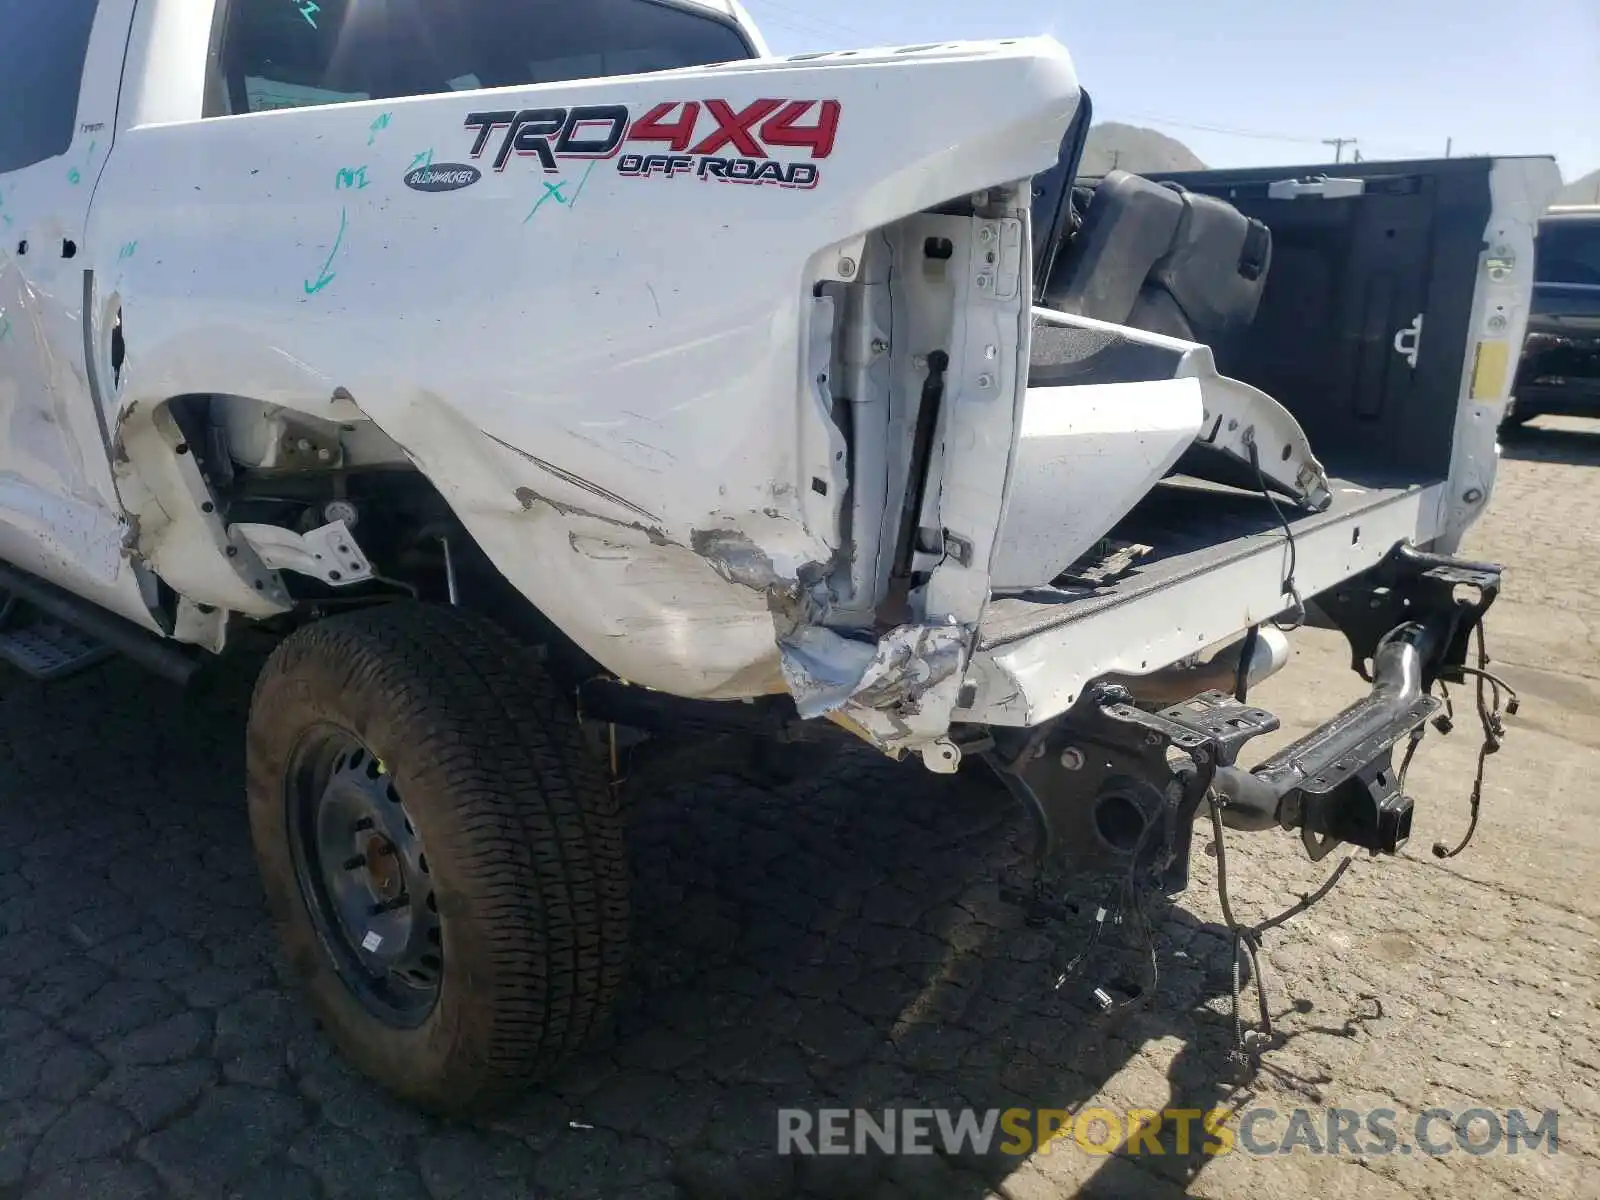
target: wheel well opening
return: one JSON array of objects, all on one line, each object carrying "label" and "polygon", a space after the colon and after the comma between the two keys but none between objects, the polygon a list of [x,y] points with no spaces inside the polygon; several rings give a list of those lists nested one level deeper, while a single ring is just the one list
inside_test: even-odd
[{"label": "wheel well opening", "polygon": [[553,675],[572,685],[603,670],[506,580],[430,480],[416,468],[404,451],[371,421],[330,421],[242,396],[181,396],[167,402],[184,440],[175,452],[192,455],[223,526],[254,524],[275,526],[303,535],[341,519],[372,565],[372,578],[346,587],[285,569],[281,574],[294,608],[257,626],[276,637],[328,615],[407,598],[456,607],[488,617],[523,642],[542,648]]}]

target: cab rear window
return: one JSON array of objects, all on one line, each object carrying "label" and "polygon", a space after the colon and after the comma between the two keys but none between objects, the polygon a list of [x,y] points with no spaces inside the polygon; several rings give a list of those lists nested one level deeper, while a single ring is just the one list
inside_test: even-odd
[{"label": "cab rear window", "polygon": [[735,23],[655,0],[231,0],[222,15],[216,65],[218,75],[207,116],[659,71],[753,57],[753,50]]},{"label": "cab rear window", "polygon": [[80,90],[90,36],[97,9],[97,0],[71,0],[48,4],[33,0],[0,0],[0,109],[0,173],[17,170],[65,152],[73,141]]}]

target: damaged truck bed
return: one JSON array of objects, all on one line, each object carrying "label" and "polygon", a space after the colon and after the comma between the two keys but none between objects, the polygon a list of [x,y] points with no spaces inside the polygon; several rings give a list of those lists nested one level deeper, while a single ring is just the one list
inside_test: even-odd
[{"label": "damaged truck bed", "polygon": [[[1297,828],[1314,855],[1339,842],[1392,852],[1410,831],[1392,750],[1418,736],[1498,588],[1498,570],[1449,557],[1492,494],[1499,427],[1527,317],[1536,220],[1559,179],[1549,159],[1487,159],[1078,180],[1091,106],[1060,43],[1030,38],[774,57],[735,0],[532,0],[498,3],[71,0],[16,29],[40,78],[2,79],[0,179],[0,578],[0,655],[45,679],[88,668],[113,647],[183,681],[208,657],[270,642],[247,729],[250,817],[263,883],[287,956],[330,1035],[359,1067],[408,1099],[439,1110],[482,1108],[551,1070],[598,1025],[627,972],[628,879],[616,791],[626,754],[689,744],[691,731],[806,742],[850,737],[934,771],[994,770],[1040,820],[1042,856],[1175,889],[1183,884],[1190,823],[1208,800],[1238,829]],[[1288,658],[1283,625],[1311,621],[1342,627],[1372,694],[1290,750],[1249,770],[1237,756],[1275,721],[1246,692]]]}]

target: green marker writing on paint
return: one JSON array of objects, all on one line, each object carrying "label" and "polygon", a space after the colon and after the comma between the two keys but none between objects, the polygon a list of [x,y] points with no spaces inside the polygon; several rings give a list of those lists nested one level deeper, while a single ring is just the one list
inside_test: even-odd
[{"label": "green marker writing on paint", "polygon": [[304,290],[307,295],[315,295],[332,282],[336,274],[328,270],[340,248],[347,223],[347,212],[342,207],[340,227],[334,243],[325,261],[320,269],[318,278],[314,283],[309,280],[304,281]]},{"label": "green marker writing on paint", "polygon": [[[70,184],[75,185],[80,184],[82,176],[78,168],[75,167],[69,170],[67,177]],[[92,158],[98,142],[92,141],[85,156],[85,164],[86,168]]]},{"label": "green marker writing on paint", "polygon": [[570,198],[561,190],[568,186],[569,181],[565,179],[543,183],[544,192],[534,204],[522,223],[527,225],[545,204],[552,200],[570,210],[576,203],[582,193],[594,166],[592,160]]}]

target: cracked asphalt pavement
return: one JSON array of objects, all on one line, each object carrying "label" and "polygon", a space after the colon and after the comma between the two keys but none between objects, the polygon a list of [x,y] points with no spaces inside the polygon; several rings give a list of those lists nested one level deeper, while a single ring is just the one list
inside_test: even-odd
[{"label": "cracked asphalt pavement", "polygon": [[[767,790],[723,776],[630,796],[638,965],[607,1037],[519,1107],[473,1125],[448,1125],[391,1103],[333,1056],[287,984],[256,879],[242,798],[241,687],[187,700],[122,662],[50,687],[0,675],[0,1199],[152,1197],[625,1198],[844,1196],[1027,1200],[1074,1195],[1600,1196],[1600,885],[1600,428],[1544,421],[1509,443],[1496,500],[1468,550],[1509,564],[1506,592],[1490,618],[1490,650],[1525,700],[1504,751],[1491,760],[1478,839],[1465,856],[1440,864],[1427,848],[1463,830],[1477,744],[1467,710],[1454,737],[1429,736],[1409,778],[1420,805],[1413,844],[1398,860],[1359,859],[1329,899],[1268,937],[1262,956],[1277,1035],[1254,1076],[1240,1081],[1229,1066],[1231,946],[1217,906],[1207,828],[1197,830],[1192,889],[1158,917],[1159,985],[1145,1003],[1102,1014],[1090,989],[1144,979],[1141,946],[1111,938],[1059,992],[1051,983],[1088,931],[1097,891],[1076,923],[1034,929],[1000,895],[999,880],[1026,867],[1030,832],[1022,815],[979,777],[947,780],[852,753],[820,780]],[[1399,1129],[1427,1107],[1560,1110],[1559,1153],[1423,1156],[1090,1155],[1071,1145],[1028,1156],[784,1158],[775,1153],[778,1108],[1214,1107],[1396,1109]],[[1361,693],[1335,635],[1301,634],[1293,664],[1256,694],[1295,734]],[[1235,906],[1247,921],[1277,910],[1325,877],[1287,833],[1229,838]]]}]

